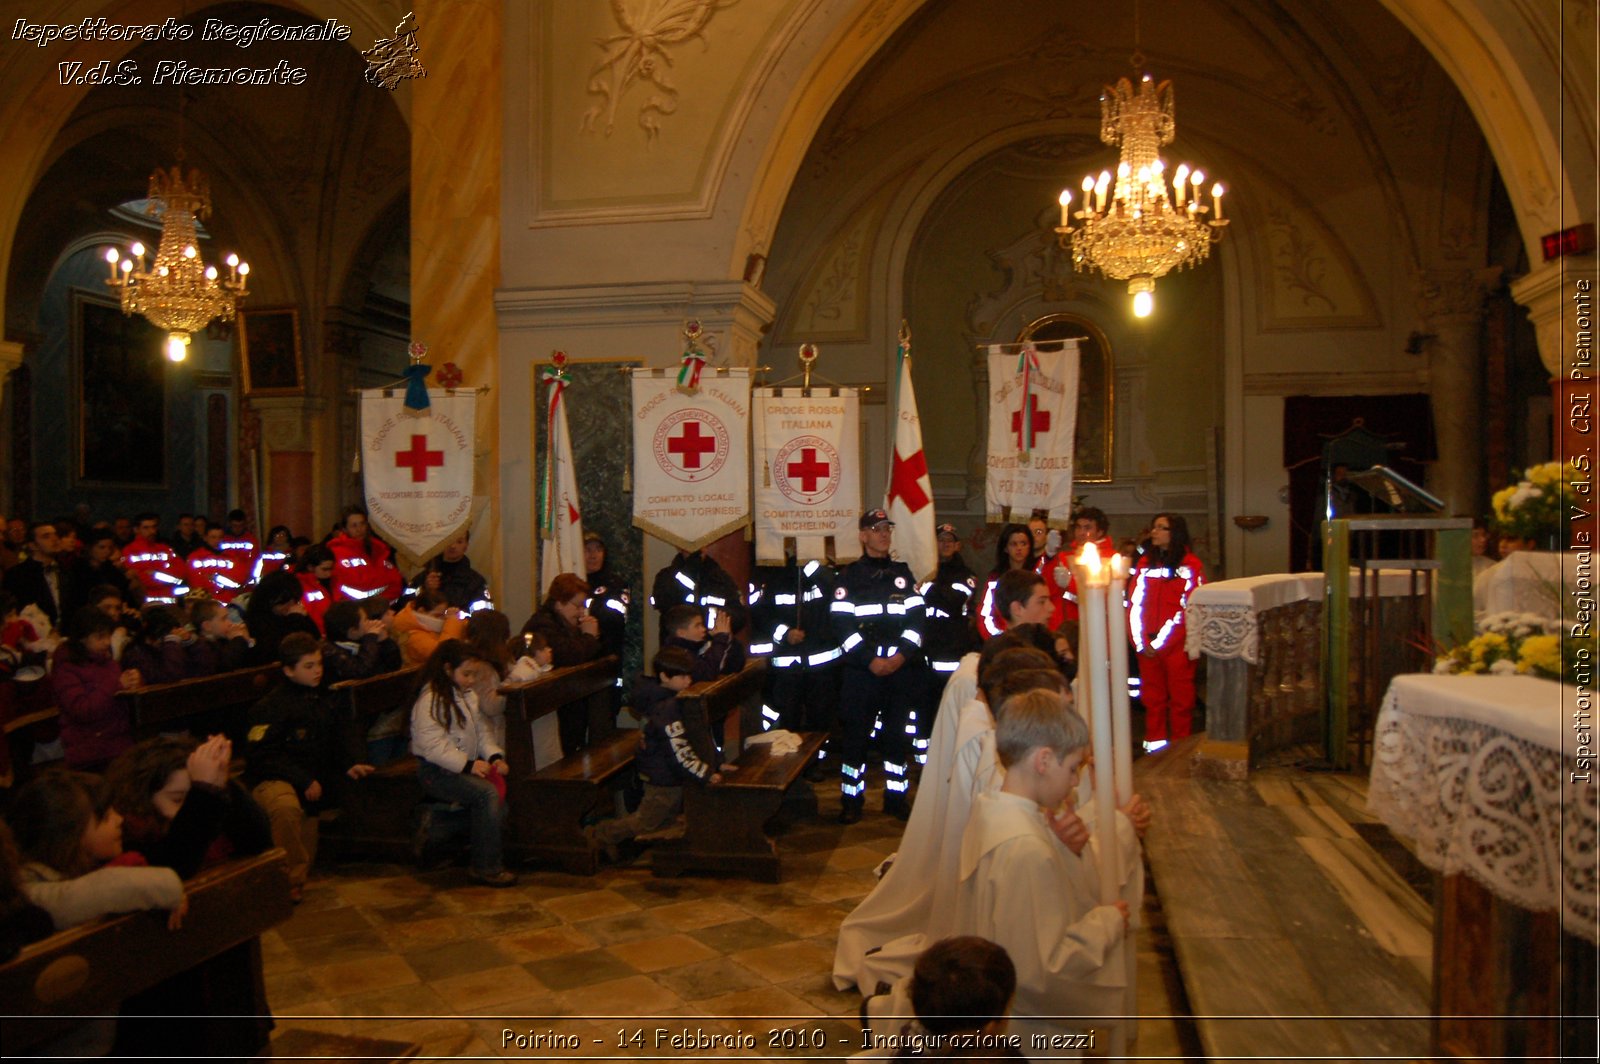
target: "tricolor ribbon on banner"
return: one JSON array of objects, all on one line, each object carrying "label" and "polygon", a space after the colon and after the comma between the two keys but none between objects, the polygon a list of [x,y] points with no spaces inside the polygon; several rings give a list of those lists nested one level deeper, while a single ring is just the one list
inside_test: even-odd
[{"label": "tricolor ribbon on banner", "polygon": [[[566,388],[571,382],[566,370],[567,355],[559,350],[553,354],[552,364],[541,371],[541,378],[547,386],[546,441],[556,440],[557,418]],[[557,490],[557,455],[555,446],[546,446],[545,467],[541,480],[539,506],[541,539],[552,540],[556,535]]]},{"label": "tricolor ribbon on banner", "polygon": [[703,334],[703,328],[698,320],[691,320],[685,323],[684,332],[686,349],[682,357],[676,385],[679,390],[689,392],[698,389],[701,375],[708,359],[707,354],[700,349],[699,342]]},{"label": "tricolor ribbon on banner", "polygon": [[1033,376],[1041,369],[1037,349],[1030,343],[1023,346],[1018,356],[1017,371],[1022,377],[1021,410],[1025,413],[1019,420],[1017,433],[1018,449],[1025,459],[1031,454],[1035,444],[1035,419],[1031,416],[1035,406],[1033,395]]}]

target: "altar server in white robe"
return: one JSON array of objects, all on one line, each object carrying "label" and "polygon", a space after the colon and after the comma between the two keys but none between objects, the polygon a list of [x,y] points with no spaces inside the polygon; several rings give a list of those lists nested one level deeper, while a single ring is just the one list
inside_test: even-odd
[{"label": "altar server in white robe", "polygon": [[1122,955],[1130,910],[1126,901],[1100,905],[1092,848],[1076,856],[1060,843],[1044,810],[1058,808],[1075,788],[1089,738],[1087,726],[1059,693],[1037,689],[1007,699],[997,719],[995,738],[998,755],[1006,771],[1001,789],[978,797],[962,840],[959,884],[955,899],[958,933],[984,936],[1006,948],[1019,975],[1010,1030],[1023,1036],[1024,1052],[1055,1056],[1075,1054],[1070,1044],[1040,1052],[1032,1049],[1032,1035],[1072,1035],[1097,1025],[1092,1017],[1122,1014],[1127,976]]},{"label": "altar server in white robe", "polygon": [[[1009,648],[1038,645],[1053,646],[1053,638],[1038,622],[1052,607],[1043,579],[1031,571],[1015,574],[1017,587],[1007,592],[1012,573],[1001,581],[1000,600],[1011,626],[1002,636],[988,642],[980,655],[970,655],[951,676],[935,720],[928,755],[908,824],[887,872],[873,890],[841,924],[833,972],[835,985],[842,990],[854,985],[866,996],[877,992],[879,982],[893,984],[909,973],[920,951],[939,935],[930,933],[929,916],[936,882],[953,886],[957,852],[972,794],[970,774],[954,784],[958,751],[975,733],[957,737],[964,710],[974,701],[952,702],[971,682],[974,695],[979,670]],[[967,726],[992,727],[992,716],[986,704],[967,710]],[[915,937],[891,952],[886,946],[906,936]]]},{"label": "altar server in white robe", "polygon": [[[998,788],[1002,774],[993,743],[994,719],[988,707],[993,687],[1018,670],[1052,673],[1048,657],[1033,649],[1012,646],[984,665],[984,688],[960,710],[949,774],[935,786],[922,785],[914,810],[924,811],[926,830],[916,835],[908,830],[900,851],[883,880],[842,924],[835,960],[835,980],[841,989],[853,982],[867,996],[906,978],[922,951],[951,927],[961,839],[975,795]],[[1065,688],[1065,680],[1055,673],[1058,686]]]}]

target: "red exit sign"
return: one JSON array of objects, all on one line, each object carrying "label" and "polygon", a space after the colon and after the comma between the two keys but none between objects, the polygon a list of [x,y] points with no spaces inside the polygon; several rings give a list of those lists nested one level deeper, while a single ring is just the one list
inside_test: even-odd
[{"label": "red exit sign", "polygon": [[1588,253],[1596,248],[1595,229],[1593,223],[1584,223],[1541,237],[1544,260],[1549,261],[1560,257]]}]

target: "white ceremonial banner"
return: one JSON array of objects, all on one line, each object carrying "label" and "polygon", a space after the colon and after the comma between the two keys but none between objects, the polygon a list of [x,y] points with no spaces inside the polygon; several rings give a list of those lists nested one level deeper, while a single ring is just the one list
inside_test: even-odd
[{"label": "white ceremonial banner", "polygon": [[898,356],[899,368],[896,395],[896,426],[889,482],[886,491],[884,508],[895,526],[892,556],[907,563],[918,581],[932,579],[938,568],[937,540],[931,483],[923,446],[919,412],[914,393],[908,335],[902,339]]},{"label": "white ceremonial banner", "polygon": [[402,562],[413,566],[435,554],[471,521],[473,502],[473,454],[477,391],[429,388],[430,406],[421,412],[404,408],[405,388],[370,389],[360,392],[361,450],[365,500],[371,526],[396,547]]},{"label": "white ceremonial banner", "polygon": [[990,389],[986,514],[989,522],[1024,521],[1035,511],[1046,511],[1051,521],[1064,528],[1072,508],[1074,447],[1079,385],[1079,343],[1075,340],[1042,341],[1037,345],[992,345],[987,349]]},{"label": "white ceremonial banner", "polygon": [[751,394],[750,369],[735,368],[704,372],[696,389],[687,393],[678,389],[674,370],[635,369],[632,376],[633,442],[633,524],[684,551],[696,550],[729,533],[748,526],[750,519],[750,490],[749,423]]},{"label": "white ceremonial banner", "polygon": [[583,555],[583,530],[579,491],[568,424],[569,388],[564,375],[547,369],[544,377],[546,415],[545,440],[547,469],[543,470],[539,489],[541,582],[538,591],[541,596],[558,574],[569,572],[582,576],[587,572]]},{"label": "white ceremonial banner", "polygon": [[[860,557],[860,541],[857,531],[862,502],[858,390],[813,387],[808,398],[800,388],[755,390],[754,397],[754,426],[755,540],[757,565],[781,565],[784,561],[784,539],[794,537],[799,561],[831,557],[842,563]],[[828,536],[834,538],[833,552],[825,549]]]}]

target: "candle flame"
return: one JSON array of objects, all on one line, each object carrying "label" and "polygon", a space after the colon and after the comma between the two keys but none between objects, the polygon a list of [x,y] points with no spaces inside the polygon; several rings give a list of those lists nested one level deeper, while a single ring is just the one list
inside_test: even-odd
[{"label": "candle flame", "polygon": [[1101,565],[1100,553],[1096,544],[1091,541],[1086,543],[1080,552],[1077,559],[1078,563],[1092,573],[1097,573]]}]

